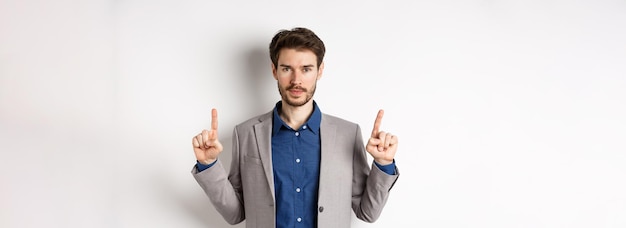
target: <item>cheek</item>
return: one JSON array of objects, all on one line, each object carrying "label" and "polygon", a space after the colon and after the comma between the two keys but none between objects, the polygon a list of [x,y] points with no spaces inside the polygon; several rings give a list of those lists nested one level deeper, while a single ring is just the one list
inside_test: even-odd
[{"label": "cheek", "polygon": [[314,84],[318,79],[318,75],[316,74],[310,74],[312,75],[308,75],[304,80],[306,81],[306,83],[310,84]]},{"label": "cheek", "polygon": [[279,86],[281,87],[285,87],[289,85],[291,83],[289,79],[288,78],[284,78],[278,77],[277,80]]}]

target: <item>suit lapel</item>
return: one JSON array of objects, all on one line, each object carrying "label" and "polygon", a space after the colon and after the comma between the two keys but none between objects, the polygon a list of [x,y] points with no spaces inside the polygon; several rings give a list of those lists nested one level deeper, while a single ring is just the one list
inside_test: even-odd
[{"label": "suit lapel", "polygon": [[272,119],[272,111],[268,114],[264,115],[259,119],[260,123],[255,124],[254,127],[257,143],[261,161],[263,165],[264,171],[271,190],[272,196],[275,200],[275,194],[273,172],[271,150]]},{"label": "suit lapel", "polygon": [[332,165],[337,162],[337,155],[334,151],[335,145],[335,141],[337,134],[336,126],[328,123],[325,119],[323,114],[320,126],[321,148],[320,176],[320,189],[325,189],[321,186],[327,182],[323,181],[326,180],[334,175]]}]

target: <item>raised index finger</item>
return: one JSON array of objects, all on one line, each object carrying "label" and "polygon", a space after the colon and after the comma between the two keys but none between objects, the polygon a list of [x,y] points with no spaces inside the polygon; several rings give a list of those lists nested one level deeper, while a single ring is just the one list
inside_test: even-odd
[{"label": "raised index finger", "polygon": [[373,128],[371,137],[374,138],[376,138],[378,135],[379,130],[382,120],[384,113],[384,112],[381,108],[378,113],[374,124],[374,128]]},{"label": "raised index finger", "polygon": [[218,128],[218,126],[217,111],[214,107],[212,110],[211,128],[211,129],[216,131]]}]

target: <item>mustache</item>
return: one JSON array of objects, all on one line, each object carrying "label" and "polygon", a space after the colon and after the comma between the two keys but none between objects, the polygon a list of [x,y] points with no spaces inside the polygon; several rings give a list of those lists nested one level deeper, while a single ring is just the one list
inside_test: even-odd
[{"label": "mustache", "polygon": [[286,90],[290,90],[295,89],[301,90],[305,92],[307,92],[307,89],[304,88],[300,86],[296,85],[292,85],[288,87],[287,86]]}]

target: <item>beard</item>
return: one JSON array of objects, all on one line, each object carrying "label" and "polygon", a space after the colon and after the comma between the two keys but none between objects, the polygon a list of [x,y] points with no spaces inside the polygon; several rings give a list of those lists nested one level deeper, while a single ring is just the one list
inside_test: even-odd
[{"label": "beard", "polygon": [[[312,98],[315,92],[316,88],[316,82],[310,90],[299,86],[293,85],[291,85],[284,89],[281,88],[279,83],[278,86],[279,92],[283,101],[289,105],[295,107],[299,107],[304,105],[308,103]],[[302,97],[294,98],[289,97],[289,95],[288,90],[292,90],[290,89],[298,89],[304,92],[304,98],[302,101]]]}]

